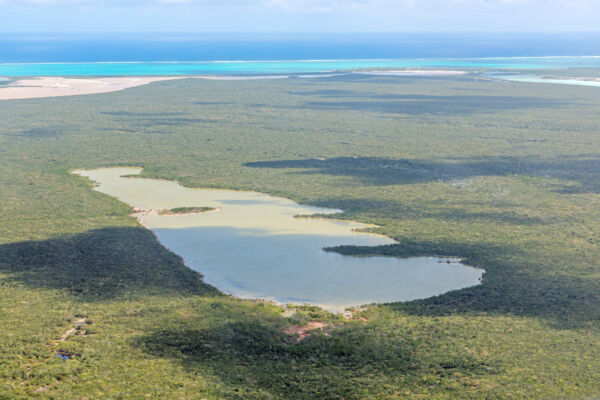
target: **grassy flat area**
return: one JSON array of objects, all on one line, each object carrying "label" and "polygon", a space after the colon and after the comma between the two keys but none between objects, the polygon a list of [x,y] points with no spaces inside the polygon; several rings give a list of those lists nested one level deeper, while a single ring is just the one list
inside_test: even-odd
[{"label": "grassy flat area", "polygon": [[[229,81],[177,80],[101,95],[0,102],[0,380],[0,398],[21,398],[326,399],[399,398],[474,399],[586,398],[600,393],[600,96],[599,88],[483,81],[470,77],[440,78],[344,77],[315,80]],[[180,180],[185,186],[248,189],[289,197],[302,203],[346,210],[343,217],[381,225],[376,231],[394,237],[400,244],[375,248],[340,247],[334,250],[347,254],[426,255],[459,256],[487,271],[482,285],[421,301],[373,306],[350,321],[308,309],[295,319],[332,322],[330,336],[316,334],[300,342],[282,332],[295,322],[274,306],[231,298],[202,283],[200,275],[186,268],[178,257],[161,247],[150,232],[140,227],[125,204],[94,191],[88,180],[68,173],[71,169],[119,165],[144,167],[142,176]],[[63,342],[56,342],[82,316],[90,322]],[[57,349],[80,354],[65,362],[53,354]]]}]

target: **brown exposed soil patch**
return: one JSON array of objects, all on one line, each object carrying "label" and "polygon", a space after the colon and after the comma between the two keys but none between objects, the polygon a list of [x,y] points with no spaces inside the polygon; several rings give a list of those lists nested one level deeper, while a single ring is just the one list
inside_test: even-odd
[{"label": "brown exposed soil patch", "polygon": [[285,333],[291,335],[298,335],[297,341],[300,341],[310,336],[310,332],[318,329],[322,329],[328,326],[326,323],[313,321],[306,324],[302,326],[295,325],[289,327],[284,330]]}]

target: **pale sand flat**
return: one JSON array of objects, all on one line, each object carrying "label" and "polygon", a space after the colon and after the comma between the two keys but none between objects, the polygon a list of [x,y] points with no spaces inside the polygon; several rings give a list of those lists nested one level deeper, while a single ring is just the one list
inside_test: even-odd
[{"label": "pale sand flat", "polygon": [[322,322],[312,321],[303,326],[296,325],[285,328],[284,331],[286,334],[293,335],[298,335],[297,341],[300,341],[310,336],[310,332],[316,330],[320,330],[327,327],[329,325]]},{"label": "pale sand flat", "polygon": [[4,86],[0,86],[0,100],[26,99],[37,98],[67,96],[92,94],[112,92],[160,81],[187,78],[186,76],[168,77],[157,77],[112,77],[90,78],[41,77],[22,79]]}]

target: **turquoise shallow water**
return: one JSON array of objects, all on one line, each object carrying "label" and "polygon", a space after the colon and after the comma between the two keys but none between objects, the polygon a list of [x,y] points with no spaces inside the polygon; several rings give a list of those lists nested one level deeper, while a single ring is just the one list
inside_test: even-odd
[{"label": "turquoise shallow water", "polygon": [[0,64],[0,76],[166,76],[189,75],[245,75],[322,73],[336,71],[353,71],[363,69],[394,68],[438,68],[461,69],[465,68],[484,69],[554,69],[577,68],[600,68],[600,57],[542,57],[538,58],[476,58],[454,59],[407,59],[371,60],[255,61],[165,62],[117,62],[95,63],[12,63]]}]

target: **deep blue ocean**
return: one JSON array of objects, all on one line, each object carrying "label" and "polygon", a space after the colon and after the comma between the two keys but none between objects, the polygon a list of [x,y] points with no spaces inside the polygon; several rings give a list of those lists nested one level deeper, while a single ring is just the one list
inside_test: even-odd
[{"label": "deep blue ocean", "polygon": [[153,75],[216,74],[270,74],[311,73],[368,68],[396,68],[419,67],[521,69],[570,68],[595,68],[600,66],[600,57],[600,33],[538,34],[469,34],[413,33],[409,34],[317,35],[199,35],[170,34],[74,35],[40,34],[34,35],[0,34],[0,76]]}]

